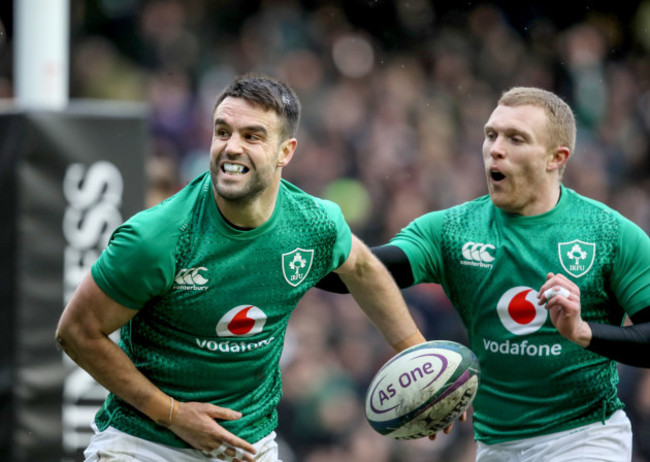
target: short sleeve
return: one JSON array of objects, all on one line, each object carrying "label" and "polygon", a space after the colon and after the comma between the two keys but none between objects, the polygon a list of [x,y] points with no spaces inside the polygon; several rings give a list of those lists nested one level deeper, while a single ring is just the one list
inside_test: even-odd
[{"label": "short sleeve", "polygon": [[640,227],[624,218],[621,222],[621,232],[619,236],[619,255],[615,261],[612,279],[612,288],[620,305],[624,308],[629,315],[633,315],[638,311],[650,305],[650,238]]},{"label": "short sleeve", "polygon": [[92,277],[97,284],[109,297],[128,308],[138,309],[145,305],[149,299],[166,291],[173,283],[175,264],[174,256],[176,238],[168,233],[162,236],[156,235],[155,228],[144,223],[136,217],[116,229],[111,238],[107,247],[102,253],[91,269]]},{"label": "short sleeve", "polygon": [[330,271],[332,271],[340,267],[348,258],[351,250],[352,240],[352,233],[350,228],[346,221],[340,208],[336,203],[326,200],[318,200],[319,204],[324,207],[329,217],[333,222],[336,229],[336,239],[332,253],[332,259]]}]

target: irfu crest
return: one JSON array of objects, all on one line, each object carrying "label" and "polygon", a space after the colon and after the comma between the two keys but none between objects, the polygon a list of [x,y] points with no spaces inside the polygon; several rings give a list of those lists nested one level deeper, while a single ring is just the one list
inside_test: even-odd
[{"label": "irfu crest", "polygon": [[591,268],[595,259],[595,244],[581,241],[576,239],[572,241],[558,244],[559,258],[562,266],[566,272],[575,277],[578,278],[586,274]]},{"label": "irfu crest", "polygon": [[282,254],[282,267],[285,280],[291,285],[295,287],[304,281],[310,270],[313,262],[314,250],[309,250],[297,248],[290,252]]}]

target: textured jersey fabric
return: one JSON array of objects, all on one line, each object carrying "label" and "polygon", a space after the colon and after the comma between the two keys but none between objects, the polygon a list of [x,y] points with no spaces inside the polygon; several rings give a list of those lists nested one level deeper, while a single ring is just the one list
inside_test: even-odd
[{"label": "textured jersey fabric", "polygon": [[[286,181],[282,182],[273,214],[265,224],[253,230],[242,231],[231,228],[221,216],[215,203],[210,176],[206,172],[177,194],[159,205],[135,215],[115,231],[108,246],[92,268],[92,276],[101,289],[120,304],[139,311],[121,330],[120,345],[141,372],[162,390],[178,400],[208,402],[242,412],[240,420],[219,422],[229,431],[252,443],[269,434],[277,425],[276,406],[281,398],[280,358],[289,317],[302,295],[321,278],[345,262],[351,247],[351,233],[337,205],[308,195]],[[186,443],[110,393],[95,419],[100,430],[110,425],[134,436],[177,447],[185,447]]]},{"label": "textured jersey fabric", "polygon": [[413,221],[389,243],[403,249],[411,264],[415,283],[426,282],[440,283],[461,317],[468,332],[472,348],[479,358],[482,369],[481,383],[474,405],[474,427],[477,439],[489,444],[556,432],[602,420],[624,406],[617,396],[617,364],[568,341],[556,331],[544,306],[537,305],[537,291],[544,283],[548,272],[563,274],[580,287],[582,315],[586,321],[622,325],[625,313],[632,314],[648,305],[650,297],[650,239],[640,228],[610,208],[562,187],[560,201],[554,209],[541,215],[529,217],[506,213],[495,207],[488,195],[443,211],[432,212]]}]

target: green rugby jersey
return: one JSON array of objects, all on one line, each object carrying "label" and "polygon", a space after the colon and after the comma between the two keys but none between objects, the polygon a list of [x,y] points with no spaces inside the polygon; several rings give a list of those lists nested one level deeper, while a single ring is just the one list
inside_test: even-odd
[{"label": "green rugby jersey", "polygon": [[[230,431],[253,444],[277,427],[277,405],[281,397],[280,358],[289,317],[303,294],[324,276],[341,265],[348,257],[351,246],[351,232],[337,205],[308,195],[286,181],[282,181],[274,212],[265,224],[253,230],[239,231],[229,226],[219,212],[214,199],[210,175],[206,172],[174,196],[152,208],[136,214],[115,231],[107,247],[92,268],[92,276],[101,289],[121,305],[140,310],[121,330],[120,345],[142,373],[162,390],[178,400],[208,402],[242,412],[240,420],[219,422]],[[100,430],[110,425],[132,435],[171,446],[186,447],[186,443],[111,393],[94,419]]]},{"label": "green rugby jersey", "polygon": [[458,311],[467,330],[473,351],[478,355],[482,369],[481,384],[474,403],[474,428],[477,439],[489,444],[541,435],[569,429],[604,419],[623,406],[617,395],[617,364],[568,341],[556,331],[544,306],[537,305],[537,291],[544,283],[548,272],[563,274],[580,287],[582,314],[585,321],[621,325],[626,312],[632,314],[648,305],[650,298],[650,240],[643,230],[608,207],[562,186],[560,201],[554,209],[541,215],[529,217],[506,213],[493,205],[488,195],[446,210],[431,212],[413,221],[389,243],[404,250],[411,264],[415,283],[439,282]]}]

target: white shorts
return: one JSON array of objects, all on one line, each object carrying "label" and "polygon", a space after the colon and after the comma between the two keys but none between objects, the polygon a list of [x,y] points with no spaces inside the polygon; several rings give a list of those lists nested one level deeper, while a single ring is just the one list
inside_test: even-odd
[{"label": "white shorts", "polygon": [[[209,456],[198,450],[172,447],[153,442],[133,436],[111,427],[100,432],[93,422],[92,427],[95,433],[91,438],[89,445],[84,452],[85,462],[220,462],[224,460]],[[255,462],[281,462],[278,458],[278,446],[275,440],[277,434],[273,432],[254,444],[256,451]]]},{"label": "white shorts", "polygon": [[632,458],[632,434],[630,422],[623,410],[617,410],[605,423],[599,422],[557,433],[514,441],[489,445],[478,441],[476,462],[630,462]]}]

